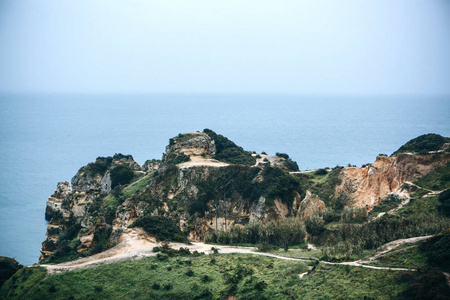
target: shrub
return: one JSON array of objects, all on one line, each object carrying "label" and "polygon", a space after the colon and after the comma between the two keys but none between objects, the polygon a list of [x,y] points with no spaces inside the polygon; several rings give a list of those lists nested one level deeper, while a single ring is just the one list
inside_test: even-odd
[{"label": "shrub", "polygon": [[289,155],[285,153],[282,153],[276,152],[276,156],[279,157],[286,159],[286,160],[289,159]]},{"label": "shrub", "polygon": [[450,295],[450,288],[448,285],[446,277],[440,272],[436,270],[430,269],[421,270],[421,276],[411,283],[407,287],[403,292],[399,294],[399,299],[448,299],[448,295]]},{"label": "shrub", "polygon": [[450,217],[450,189],[444,190],[446,191],[441,192],[438,198],[438,199],[440,203],[438,206],[438,209],[440,213],[448,217]]},{"label": "shrub", "polygon": [[327,170],[322,168],[323,169],[319,169],[315,171],[315,175],[319,175],[320,176],[328,174]]},{"label": "shrub", "polygon": [[[237,226],[232,227],[230,231],[216,231],[215,234],[209,234],[204,238],[208,242],[214,242],[219,243],[224,241],[231,244],[241,244],[245,243],[256,244],[268,244],[286,247],[303,243],[306,234],[302,223],[297,218],[287,218],[282,220],[273,220],[269,222],[255,222],[248,224],[243,227]],[[262,247],[267,249],[268,245]],[[216,237],[216,240],[211,239]]]},{"label": "shrub", "polygon": [[227,138],[221,135],[216,134],[215,132],[209,129],[204,129],[204,133],[208,134],[215,142],[216,150],[215,159],[233,164],[253,165],[256,163],[256,159],[252,156],[250,152],[245,151],[243,148],[238,146]]},{"label": "shrub", "polygon": [[181,242],[185,242],[186,240],[185,236],[180,229],[175,223],[172,219],[164,216],[145,216],[140,218],[133,223],[132,227],[141,227],[148,233],[155,236],[157,240],[168,240]]},{"label": "shrub", "polygon": [[284,161],[284,166],[288,169],[292,171],[299,171],[299,167],[297,163],[297,162],[294,161],[290,159],[288,159]]},{"label": "shrub", "polygon": [[441,149],[445,143],[449,143],[450,139],[437,134],[425,134],[420,136],[409,141],[392,154],[393,155],[406,152],[416,152],[425,154],[431,151],[437,151]]},{"label": "shrub", "polygon": [[117,166],[111,170],[111,188],[121,185],[129,184],[132,180],[134,175],[134,172],[126,166],[122,165]]},{"label": "shrub", "polygon": [[271,251],[279,249],[278,248],[278,247],[274,245],[265,243],[261,243],[256,246],[257,250],[261,252],[267,252]]},{"label": "shrub", "polygon": [[91,176],[95,176],[97,174],[103,175],[107,170],[110,166],[113,160],[114,159],[110,156],[106,157],[98,157],[95,162],[91,163],[90,163],[86,166],[81,169],[84,169],[87,173],[87,174]]},{"label": "shrub", "polygon": [[425,253],[428,263],[432,266],[438,267],[446,271],[450,271],[450,228],[449,228],[421,243],[419,247],[420,250]]},{"label": "shrub", "polygon": [[96,286],[94,287],[96,288],[94,288],[96,292],[102,292],[103,291],[103,287],[98,285]]},{"label": "shrub", "polygon": [[189,276],[190,277],[194,276],[194,271],[192,269],[188,269],[185,273],[185,275]]},{"label": "shrub", "polygon": [[162,253],[158,253],[156,257],[157,257],[157,259],[161,261],[165,261],[169,259],[169,256],[166,254]]},{"label": "shrub", "polygon": [[18,263],[15,259],[3,256],[0,256],[0,287],[19,270],[24,267],[22,265]]},{"label": "shrub", "polygon": [[312,215],[311,219],[306,221],[305,223],[306,231],[311,234],[314,235],[320,235],[325,229],[324,224],[325,226],[325,222],[323,218],[323,217],[317,214],[313,214],[315,215]]},{"label": "shrub", "polygon": [[152,289],[157,290],[158,290],[162,287],[157,283],[155,283],[152,285]]}]

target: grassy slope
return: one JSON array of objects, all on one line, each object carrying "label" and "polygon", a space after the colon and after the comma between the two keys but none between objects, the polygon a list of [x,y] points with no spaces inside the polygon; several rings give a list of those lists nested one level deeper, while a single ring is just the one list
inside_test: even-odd
[{"label": "grassy slope", "polygon": [[[304,263],[287,261],[266,257],[247,255],[230,254],[214,256],[216,263],[211,263],[212,256],[204,256],[196,258],[178,257],[160,262],[156,257],[101,266],[95,269],[88,269],[50,276],[44,279],[45,271],[41,268],[28,269],[31,275],[25,277],[22,271],[15,275],[15,288],[11,279],[0,291],[0,297],[11,299],[67,299],[69,294],[73,299],[94,299],[99,297],[113,299],[125,298],[142,299],[211,299],[222,298],[234,294],[239,299],[335,299],[339,297],[349,299],[361,299],[365,296],[380,299],[390,299],[403,290],[404,285],[396,281],[397,272],[365,269],[355,267],[320,265],[310,274],[301,279],[297,275],[307,270]],[[187,275],[188,270],[194,271],[192,276]]]},{"label": "grassy slope", "polygon": [[[121,192],[121,196],[124,200],[136,194],[140,191],[144,190],[144,189],[153,177],[154,176],[154,172],[151,173],[146,175],[136,181],[123,189]],[[107,206],[116,209],[119,204],[119,199],[112,193],[106,197],[104,201]]]}]

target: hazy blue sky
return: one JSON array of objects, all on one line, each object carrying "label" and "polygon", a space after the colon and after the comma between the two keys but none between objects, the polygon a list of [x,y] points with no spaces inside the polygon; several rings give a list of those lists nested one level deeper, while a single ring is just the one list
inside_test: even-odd
[{"label": "hazy blue sky", "polygon": [[0,0],[0,92],[152,93],[226,93],[353,94],[450,94],[450,0],[402,0],[304,1],[228,0],[224,1],[166,0],[77,1],[48,0],[44,1]]}]

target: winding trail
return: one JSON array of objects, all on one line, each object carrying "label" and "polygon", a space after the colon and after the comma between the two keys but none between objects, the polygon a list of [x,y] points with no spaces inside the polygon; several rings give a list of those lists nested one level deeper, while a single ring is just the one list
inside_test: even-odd
[{"label": "winding trail", "polygon": [[[89,268],[93,268],[103,264],[108,264],[126,260],[140,259],[144,257],[155,256],[158,254],[153,252],[153,248],[160,245],[155,239],[148,236],[140,228],[133,228],[130,232],[123,234],[121,241],[117,246],[103,252],[87,257],[68,262],[53,265],[49,264],[36,264],[32,266],[40,266],[47,269],[48,275]],[[294,258],[275,254],[260,252],[256,252],[256,247],[246,247],[230,246],[212,245],[199,242],[195,242],[190,244],[178,243],[170,243],[171,248],[178,249],[182,247],[187,248],[191,251],[203,252],[207,254],[213,253],[212,247],[216,248],[221,254],[228,254],[233,253],[257,255],[275,258],[284,260],[305,262],[310,261],[319,261],[313,258],[309,259]],[[406,243],[414,243],[428,238],[432,236],[421,236],[412,238],[393,241],[382,246],[379,251],[368,259],[349,262],[342,262],[338,263],[323,261],[318,262],[330,265],[345,265],[380,270],[403,271],[416,271],[416,269],[387,267],[378,267],[365,264],[371,262],[395,248]],[[308,275],[303,273],[302,277]]]}]

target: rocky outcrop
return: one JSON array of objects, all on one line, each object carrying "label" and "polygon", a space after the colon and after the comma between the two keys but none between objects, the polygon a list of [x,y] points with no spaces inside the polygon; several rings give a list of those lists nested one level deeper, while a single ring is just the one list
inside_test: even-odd
[{"label": "rocky outcrop", "polygon": [[196,132],[194,133],[186,133],[177,137],[171,139],[169,144],[166,148],[166,152],[163,156],[162,161],[165,162],[171,157],[180,155],[181,154],[188,156],[202,156],[205,158],[213,158],[216,152],[216,149],[214,140],[204,133]]},{"label": "rocky outcrop", "polygon": [[78,234],[78,239],[80,243],[77,247],[79,252],[89,251],[91,248],[96,227],[105,225],[103,220],[90,212],[94,206],[93,204],[100,199],[111,193],[112,182],[111,181],[111,170],[118,166],[124,166],[132,170],[137,172],[141,171],[141,167],[135,162],[131,156],[126,156],[118,154],[112,157],[100,157],[93,163],[81,168],[72,179],[72,186],[67,182],[62,182],[58,183],[55,193],[48,199],[47,203],[45,216],[49,223],[47,227],[47,236],[42,246],[40,261],[51,255],[60,245],[60,235],[72,226],[79,226],[75,228],[82,228]]},{"label": "rocky outcrop", "polygon": [[45,220],[50,221],[55,215],[60,214],[67,218],[71,215],[67,210],[62,208],[64,200],[68,201],[71,192],[71,188],[69,182],[61,182],[57,184],[57,188],[55,192],[47,201],[46,205]]},{"label": "rocky outcrop", "polygon": [[407,181],[412,181],[431,172],[436,168],[445,164],[450,160],[450,153],[439,153],[441,154],[423,155],[401,154],[392,157],[382,156],[378,156],[374,163],[363,168],[351,167],[344,168],[340,175],[341,184],[336,187],[335,193],[335,197],[345,195],[350,202],[348,204],[354,207],[365,207],[370,210],[373,207],[377,205],[386,198],[389,194],[399,192],[403,184]]},{"label": "rocky outcrop", "polygon": [[[336,168],[318,181],[300,172],[288,172],[286,157],[253,154],[256,159],[255,164],[228,163],[216,161],[216,142],[208,134],[196,132],[179,135],[171,140],[161,161],[148,160],[142,168],[129,156],[117,154],[112,157],[102,157],[80,169],[71,181],[72,186],[67,182],[59,183],[55,192],[47,201],[46,218],[50,220],[47,231],[47,237],[43,244],[41,260],[58,251],[69,252],[74,256],[83,256],[92,254],[118,244],[121,238],[138,218],[148,215],[160,215],[169,217],[176,222],[192,241],[201,241],[209,230],[224,230],[252,222],[295,217],[304,221],[325,210],[325,203],[331,203],[338,198],[347,199],[346,205],[370,208],[382,201],[388,194],[398,191],[405,182],[424,175],[447,162],[450,157],[449,153],[422,155],[400,154],[394,157],[379,156],[374,163],[363,168]],[[222,137],[222,143],[232,144],[231,153],[249,153]],[[129,175],[131,169],[132,173],[125,185],[118,178],[122,174]]]},{"label": "rocky outcrop", "polygon": [[161,161],[153,159],[154,160],[147,160],[142,167],[144,173],[150,173],[154,171],[158,170],[159,167],[161,163]]},{"label": "rocky outcrop", "polygon": [[305,198],[301,201],[299,206],[298,211],[297,217],[302,220],[310,220],[313,215],[316,214],[320,213],[324,210],[326,206],[324,202],[316,195],[314,195],[308,190],[306,193]]}]

